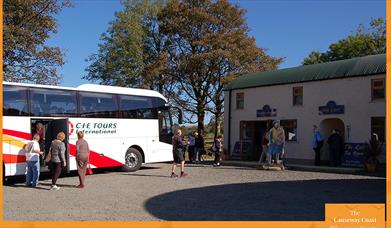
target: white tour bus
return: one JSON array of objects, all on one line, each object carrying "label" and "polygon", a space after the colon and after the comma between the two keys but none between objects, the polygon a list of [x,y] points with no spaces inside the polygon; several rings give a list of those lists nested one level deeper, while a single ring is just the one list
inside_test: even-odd
[{"label": "white tour bus", "polygon": [[[90,162],[91,168],[122,166],[125,171],[137,171],[143,163],[165,162],[173,160],[171,140],[173,126],[181,124],[182,115],[180,110],[169,106],[166,99],[159,93],[151,90],[137,89],[89,84],[81,85],[76,88],[3,82],[3,176],[25,175],[26,169],[26,162],[23,148],[27,141],[32,139],[37,123],[42,123],[44,127],[44,140],[40,144],[47,155],[52,140],[56,138],[58,131],[66,133],[65,143],[66,147],[67,170],[77,170],[75,158],[76,152],[75,145],[78,131],[83,131],[90,148]],[[41,171],[48,171],[47,166],[41,166]]]}]

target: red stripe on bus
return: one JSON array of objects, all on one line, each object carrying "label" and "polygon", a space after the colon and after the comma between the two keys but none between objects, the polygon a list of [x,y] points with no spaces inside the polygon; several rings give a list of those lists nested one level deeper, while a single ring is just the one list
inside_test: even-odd
[{"label": "red stripe on bus", "polygon": [[[108,157],[102,155],[94,151],[91,151],[90,149],[89,163],[99,168],[106,167],[122,166],[123,164],[115,160]],[[70,153],[71,155],[76,156],[76,146],[71,144],[69,144],[70,149]]]},{"label": "red stripe on bus", "polygon": [[20,138],[24,139],[29,140],[31,139],[31,135],[32,134],[28,133],[17,131],[5,129],[3,129],[3,134],[4,134]]},{"label": "red stripe on bus", "polygon": [[[107,167],[122,166],[123,164],[115,160],[105,156],[102,156],[101,154],[94,151],[90,151],[90,156],[89,160],[90,164],[91,164],[99,168],[103,167]],[[15,155],[3,154],[3,159],[5,163],[18,163],[25,162],[25,156],[23,155]],[[12,130],[3,129],[3,134],[6,134],[12,136],[29,140],[31,139],[31,135],[28,133],[21,132]],[[76,156],[76,146],[72,144],[69,144],[70,151],[70,155]],[[17,156],[19,159],[12,159],[14,160],[9,159],[13,156]],[[6,159],[6,156],[10,156],[11,157]],[[15,161],[13,162],[5,162],[7,161]],[[24,158],[20,158],[18,157],[23,157]]]},{"label": "red stripe on bus", "polygon": [[26,162],[26,158],[25,155],[17,155],[7,154],[3,154],[3,160],[5,164],[21,163]]}]

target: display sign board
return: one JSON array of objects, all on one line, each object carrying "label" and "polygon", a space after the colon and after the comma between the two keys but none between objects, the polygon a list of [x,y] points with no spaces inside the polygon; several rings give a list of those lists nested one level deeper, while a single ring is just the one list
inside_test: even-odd
[{"label": "display sign board", "polygon": [[365,155],[364,151],[366,147],[367,143],[345,143],[344,146],[344,154],[343,154],[341,163],[343,166],[350,167],[364,167],[364,163]]},{"label": "display sign board", "polygon": [[319,106],[319,115],[336,114],[344,114],[344,105],[337,105],[335,101],[331,101],[327,102],[326,106]]},{"label": "display sign board", "polygon": [[262,109],[257,110],[257,117],[275,117],[277,114],[277,112],[275,108],[273,109],[271,109],[269,105],[264,105],[262,108]]}]

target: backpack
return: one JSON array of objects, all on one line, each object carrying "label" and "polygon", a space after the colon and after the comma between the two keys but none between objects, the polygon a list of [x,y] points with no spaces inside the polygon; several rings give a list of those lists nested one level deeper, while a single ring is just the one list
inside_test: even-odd
[{"label": "backpack", "polygon": [[210,149],[212,152],[216,152],[217,149],[214,141]]}]

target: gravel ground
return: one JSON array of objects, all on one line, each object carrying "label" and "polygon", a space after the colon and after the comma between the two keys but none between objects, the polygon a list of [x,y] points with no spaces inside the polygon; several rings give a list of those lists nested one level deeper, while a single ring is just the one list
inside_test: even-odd
[{"label": "gravel ground", "polygon": [[73,188],[78,182],[78,177],[74,175],[69,175],[58,180],[58,185],[62,188],[57,191],[49,191],[50,185],[50,179],[42,179],[40,186],[36,188],[26,188],[22,182],[13,180],[3,187],[3,220],[120,220],[238,220],[324,220],[324,203],[385,203],[385,186],[386,182],[384,178],[350,175],[292,171],[265,171],[248,168],[225,166],[214,168],[209,165],[190,165],[185,169],[190,175],[184,178],[169,178],[170,170],[170,164],[153,164],[133,173],[106,171],[86,177],[88,187],[84,189]]}]

